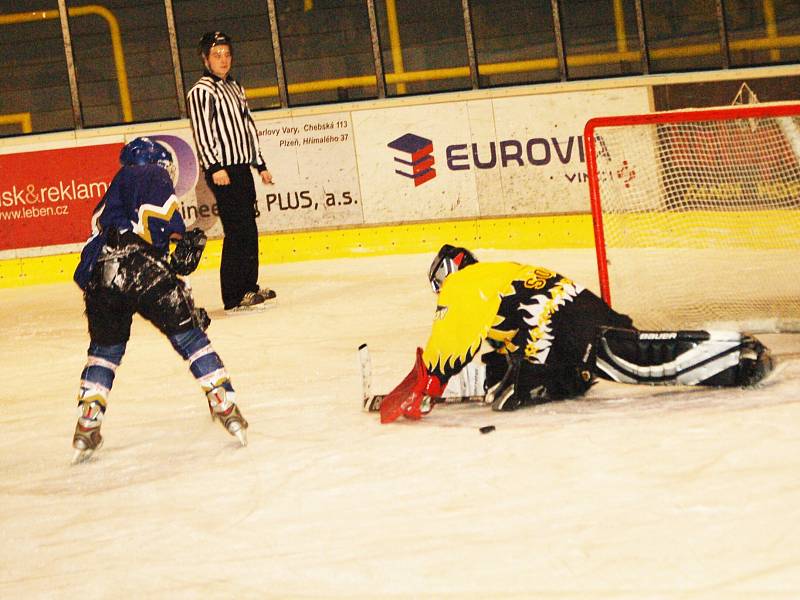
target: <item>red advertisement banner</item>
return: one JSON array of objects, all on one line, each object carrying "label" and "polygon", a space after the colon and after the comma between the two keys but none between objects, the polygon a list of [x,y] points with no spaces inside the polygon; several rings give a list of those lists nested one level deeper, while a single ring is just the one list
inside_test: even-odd
[{"label": "red advertisement banner", "polygon": [[123,144],[117,143],[0,155],[0,250],[17,249],[83,242],[90,236],[90,214],[104,194],[119,167],[118,157]]}]

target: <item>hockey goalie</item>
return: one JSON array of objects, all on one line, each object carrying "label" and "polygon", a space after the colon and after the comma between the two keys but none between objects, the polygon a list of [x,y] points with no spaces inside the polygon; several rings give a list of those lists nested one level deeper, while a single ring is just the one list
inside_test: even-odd
[{"label": "hockey goalie", "polygon": [[[598,378],[631,384],[742,387],[754,385],[773,369],[769,350],[755,337],[735,331],[639,331],[628,316],[615,311],[596,295],[568,278],[546,268],[510,262],[481,262],[467,249],[444,244],[431,265],[428,278],[438,298],[431,335],[424,350],[418,347],[415,365],[405,379],[380,402],[381,423],[390,423],[402,416],[416,421],[432,410],[436,399],[446,394],[446,385],[459,378],[482,383],[486,403],[501,412],[525,406],[583,396]],[[474,361],[485,341],[492,349]]]}]

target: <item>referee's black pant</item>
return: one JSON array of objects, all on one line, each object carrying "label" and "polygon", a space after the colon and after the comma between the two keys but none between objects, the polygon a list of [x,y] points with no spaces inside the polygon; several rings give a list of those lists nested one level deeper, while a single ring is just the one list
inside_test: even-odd
[{"label": "referee's black pant", "polygon": [[230,178],[230,185],[219,186],[214,184],[211,174],[205,173],[206,181],[215,198],[224,233],[220,272],[221,294],[225,309],[233,308],[240,303],[245,293],[258,291],[258,231],[256,223],[256,193],[250,165],[235,165],[224,167]]}]

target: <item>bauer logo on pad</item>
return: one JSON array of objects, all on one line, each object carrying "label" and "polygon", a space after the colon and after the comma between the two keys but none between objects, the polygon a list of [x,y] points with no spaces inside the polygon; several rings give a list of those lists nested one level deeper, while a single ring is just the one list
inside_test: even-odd
[{"label": "bauer logo on pad", "polygon": [[432,155],[433,149],[433,144],[431,140],[411,133],[407,133],[386,145],[398,153],[394,158],[395,164],[395,172],[400,175],[412,179],[416,187],[436,177],[436,171],[433,167],[435,161]]}]

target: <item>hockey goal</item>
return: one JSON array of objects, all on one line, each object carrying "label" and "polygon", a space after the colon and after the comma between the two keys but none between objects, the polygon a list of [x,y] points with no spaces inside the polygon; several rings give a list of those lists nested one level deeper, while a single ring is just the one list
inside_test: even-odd
[{"label": "hockey goal", "polygon": [[800,103],[765,104],[677,111],[591,119],[583,131],[601,292],[604,299],[620,311],[631,315],[640,328],[659,329],[732,327],[752,331],[800,331]]}]

